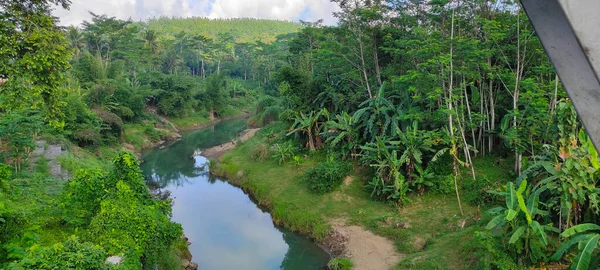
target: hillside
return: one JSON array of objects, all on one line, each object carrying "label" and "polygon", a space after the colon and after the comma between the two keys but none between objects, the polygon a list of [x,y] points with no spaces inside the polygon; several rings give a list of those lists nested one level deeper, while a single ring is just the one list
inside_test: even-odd
[{"label": "hillside", "polygon": [[148,28],[162,34],[180,33],[180,32],[201,34],[214,39],[220,33],[231,33],[237,42],[252,42],[259,40],[266,43],[273,43],[278,35],[291,33],[301,31],[302,25],[296,22],[255,19],[250,18],[230,19],[213,19],[197,17],[189,18],[171,18],[163,17],[149,20],[148,24]]}]

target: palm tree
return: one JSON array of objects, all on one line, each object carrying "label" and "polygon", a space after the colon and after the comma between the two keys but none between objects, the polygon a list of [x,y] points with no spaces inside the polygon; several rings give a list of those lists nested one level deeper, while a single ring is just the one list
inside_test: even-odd
[{"label": "palm tree", "polygon": [[157,37],[154,31],[152,30],[147,30],[144,35],[144,45],[150,48],[150,49],[153,54],[157,53],[158,49],[158,46]]},{"label": "palm tree", "polygon": [[68,29],[67,38],[70,43],[70,47],[74,50],[75,56],[76,57],[78,57],[81,51],[86,45],[84,38],[83,32],[78,29],[78,28],[71,26]]}]

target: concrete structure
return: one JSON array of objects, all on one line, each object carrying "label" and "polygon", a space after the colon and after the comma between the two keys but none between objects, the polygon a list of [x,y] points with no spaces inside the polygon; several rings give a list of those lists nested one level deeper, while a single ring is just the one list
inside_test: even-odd
[{"label": "concrete structure", "polygon": [[564,86],[578,113],[589,135],[593,141],[597,149],[600,147],[600,79],[600,29],[600,0],[520,0]]}]

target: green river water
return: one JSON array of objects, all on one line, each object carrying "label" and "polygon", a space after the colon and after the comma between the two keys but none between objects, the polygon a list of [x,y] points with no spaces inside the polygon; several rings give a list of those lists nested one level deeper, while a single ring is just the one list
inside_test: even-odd
[{"label": "green river water", "polygon": [[233,119],[201,130],[183,134],[183,139],[166,148],[150,151],[143,156],[142,168],[149,185],[164,191],[170,192],[173,199],[173,220],[182,224],[185,233],[191,243],[190,250],[193,256],[193,261],[199,263],[199,269],[207,270],[218,269],[325,269],[329,256],[325,251],[305,237],[275,226],[268,212],[260,208],[240,189],[231,185],[225,180],[209,176],[207,159],[200,156],[192,157],[195,150],[203,149],[230,141],[246,128],[245,119]]}]

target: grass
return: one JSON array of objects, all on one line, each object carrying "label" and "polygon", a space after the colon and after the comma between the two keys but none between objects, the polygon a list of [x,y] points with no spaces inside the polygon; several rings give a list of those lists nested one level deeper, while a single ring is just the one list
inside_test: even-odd
[{"label": "grass", "polygon": [[[371,231],[394,241],[399,252],[408,256],[397,265],[399,269],[409,268],[416,269],[462,269],[466,267],[458,248],[481,225],[475,221],[480,219],[478,208],[463,202],[464,216],[461,216],[456,199],[453,195],[443,195],[429,194],[411,197],[411,202],[401,208],[384,202],[372,200],[368,191],[364,187],[367,181],[356,170],[351,176],[355,179],[349,184],[344,184],[332,193],[321,195],[312,194],[298,176],[326,158],[318,154],[308,158],[302,165],[287,164],[279,165],[275,160],[269,159],[263,161],[253,158],[253,149],[263,148],[273,133],[277,133],[277,127],[270,126],[258,132],[257,136],[224,155],[214,169],[215,174],[228,176],[230,181],[253,194],[258,203],[271,209],[274,221],[278,224],[311,237],[319,241],[324,239],[331,228],[330,220],[343,219],[348,223],[361,226]],[[506,172],[495,173],[492,166],[486,167],[480,164],[483,169],[481,173],[491,178]],[[488,165],[494,163],[486,161]]]},{"label": "grass", "polygon": [[[199,126],[211,123],[213,121],[209,119],[209,113],[205,111],[199,111],[188,115],[184,117],[169,117],[168,120],[174,124],[178,129],[182,130],[186,130],[193,129]],[[224,108],[221,112],[220,119],[225,118],[241,114],[248,105],[245,105],[241,107],[228,106]]]},{"label": "grass", "polygon": [[104,146],[96,148],[95,153],[89,152],[89,151],[78,147],[74,147],[68,152],[58,157],[58,161],[61,166],[71,173],[73,173],[80,169],[89,170],[96,169],[109,170],[112,165],[111,161],[115,158],[119,151],[117,151],[111,147]]},{"label": "grass", "polygon": [[172,117],[168,118],[170,122],[171,122],[179,129],[183,130],[193,128],[196,126],[209,123],[212,121],[208,118],[208,113],[204,112],[197,112],[184,117]]}]

